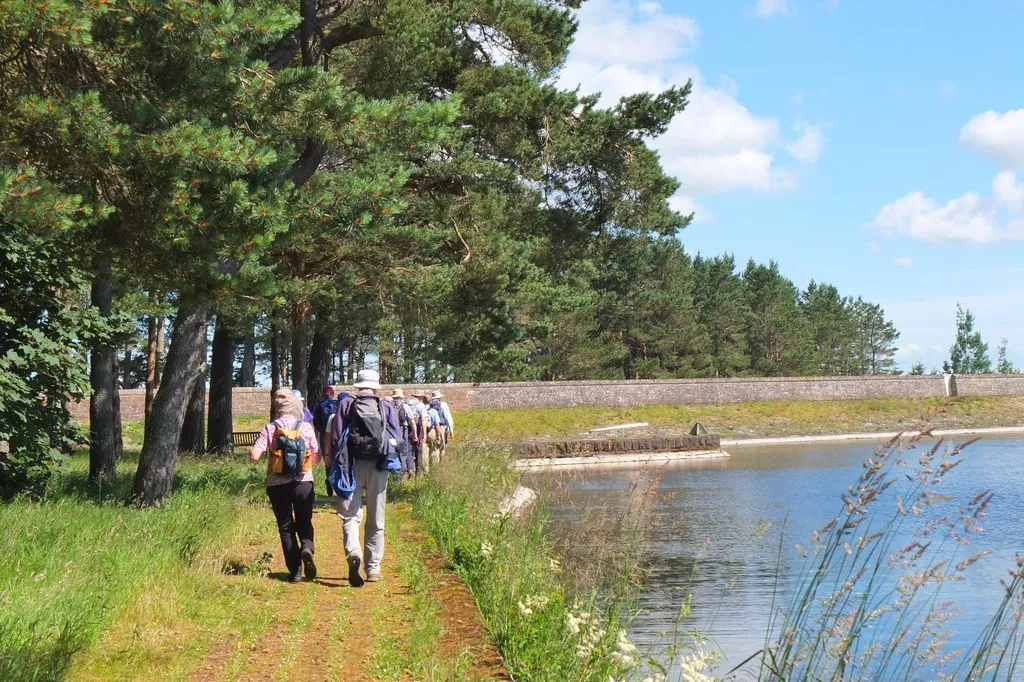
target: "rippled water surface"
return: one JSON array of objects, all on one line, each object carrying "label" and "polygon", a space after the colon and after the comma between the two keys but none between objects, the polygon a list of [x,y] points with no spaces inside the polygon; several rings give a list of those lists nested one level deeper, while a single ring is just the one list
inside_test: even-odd
[{"label": "rippled water surface", "polygon": [[[656,506],[657,523],[648,549],[652,568],[642,602],[643,612],[634,624],[634,639],[650,642],[672,627],[684,595],[692,594],[693,616],[689,624],[701,628],[726,659],[717,669],[720,674],[762,647],[774,599],[777,606],[788,603],[807,564],[795,548],[796,543],[808,544],[809,535],[841,510],[840,494],[860,476],[863,461],[874,451],[874,444],[734,448],[729,459],[662,466]],[[993,552],[969,570],[966,581],[943,585],[942,600],[954,600],[961,611],[951,624],[956,631],[950,647],[970,647],[1002,597],[1000,583],[1016,552],[1024,552],[1024,441],[981,441],[966,449],[963,464],[947,474],[941,490],[966,501],[985,488],[996,493],[984,522],[984,532],[973,537],[971,548],[959,551],[958,560],[986,548]],[[565,523],[594,507],[621,508],[636,470],[608,470],[536,475],[531,484],[542,486],[555,480],[563,493],[550,495],[548,504],[556,523]]]}]

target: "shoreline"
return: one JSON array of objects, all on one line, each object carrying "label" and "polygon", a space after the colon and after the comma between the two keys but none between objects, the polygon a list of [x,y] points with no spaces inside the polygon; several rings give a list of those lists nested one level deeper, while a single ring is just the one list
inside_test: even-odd
[{"label": "shoreline", "polygon": [[[806,444],[833,442],[850,442],[868,440],[884,441],[898,436],[913,437],[923,432],[917,430],[902,431],[864,432],[766,437],[736,438],[721,438],[721,446],[737,447],[767,445]],[[942,438],[964,436],[1007,436],[1024,435],[1024,424],[1015,426],[991,427],[972,427],[953,429],[936,429],[929,431],[933,438]]]},{"label": "shoreline", "polygon": [[511,462],[512,467],[519,471],[554,470],[600,467],[645,465],[655,463],[665,463],[697,460],[727,458],[731,455],[721,448],[716,450],[698,450],[674,452],[633,453],[541,458],[528,458],[518,459]]},{"label": "shoreline", "polygon": [[[910,438],[922,434],[920,430],[904,431],[866,432],[788,436],[720,439],[720,449],[671,452],[635,453],[558,457],[533,457],[514,460],[511,464],[517,470],[523,472],[545,470],[559,470],[617,466],[624,467],[654,464],[663,464],[696,460],[727,458],[731,455],[725,448],[779,445],[856,442],[873,440],[883,442],[899,436]],[[1003,437],[1014,436],[1024,436],[1024,425],[1017,426],[964,428],[956,429],[935,429],[930,432],[932,438],[944,438],[966,436],[983,438],[987,436]]]}]

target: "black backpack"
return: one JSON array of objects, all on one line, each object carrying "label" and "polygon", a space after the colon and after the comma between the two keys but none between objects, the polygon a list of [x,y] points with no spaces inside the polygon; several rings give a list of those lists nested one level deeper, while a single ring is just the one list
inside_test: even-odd
[{"label": "black backpack", "polygon": [[378,460],[384,450],[385,425],[382,406],[378,397],[374,396],[360,396],[353,401],[349,409],[349,429],[347,442],[348,452],[354,459],[369,460]]}]

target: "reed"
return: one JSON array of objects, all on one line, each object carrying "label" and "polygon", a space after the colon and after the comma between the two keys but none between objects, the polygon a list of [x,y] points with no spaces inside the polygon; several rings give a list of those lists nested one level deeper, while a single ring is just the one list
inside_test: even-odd
[{"label": "reed", "polygon": [[[1019,623],[1022,613],[1022,575],[1020,558],[1011,569],[1004,598],[995,611],[990,625],[969,652],[949,650],[949,621],[957,612],[956,604],[943,598],[943,584],[960,580],[987,552],[971,553],[970,538],[982,530],[982,520],[994,495],[986,490],[966,501],[944,493],[941,483],[958,467],[969,444],[928,443],[923,435],[907,439],[895,438],[874,451],[856,482],[842,496],[840,512],[811,536],[808,547],[796,546],[809,562],[792,600],[773,621],[757,660],[759,680],[814,680],[1011,679],[1021,650]],[[897,538],[910,535],[914,541],[897,547]]]}]

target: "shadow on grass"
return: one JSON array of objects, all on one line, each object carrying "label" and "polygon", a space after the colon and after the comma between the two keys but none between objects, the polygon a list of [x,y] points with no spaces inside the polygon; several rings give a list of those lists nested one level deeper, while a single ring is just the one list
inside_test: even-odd
[{"label": "shadow on grass", "polygon": [[9,681],[20,680],[56,680],[64,678],[71,664],[74,654],[82,647],[85,638],[79,627],[67,622],[56,636],[49,632],[34,634],[32,627],[27,630],[28,634],[20,637],[14,637],[7,624],[0,623],[0,638],[5,644],[0,650],[0,679]]},{"label": "shadow on grass", "polygon": [[[255,464],[237,455],[207,455],[203,456],[183,455],[178,458],[173,491],[198,494],[213,490],[234,495],[262,496],[265,477],[264,466]],[[124,503],[132,494],[139,452],[127,452],[118,463],[117,477],[112,483],[96,484],[88,479],[88,454],[76,454],[69,467],[54,476],[47,495],[48,499],[70,499],[82,502],[103,503]]]}]

